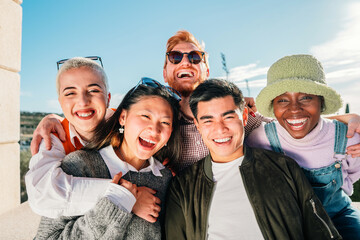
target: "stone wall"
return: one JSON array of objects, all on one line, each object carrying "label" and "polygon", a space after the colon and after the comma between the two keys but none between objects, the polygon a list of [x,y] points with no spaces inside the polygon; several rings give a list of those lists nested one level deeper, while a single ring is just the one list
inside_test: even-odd
[{"label": "stone wall", "polygon": [[21,41],[22,19],[22,8],[21,6],[22,0],[0,0],[0,115],[0,184],[0,214],[15,208],[20,205],[20,162],[19,145],[18,143],[20,135],[20,77],[19,72],[21,68]]}]

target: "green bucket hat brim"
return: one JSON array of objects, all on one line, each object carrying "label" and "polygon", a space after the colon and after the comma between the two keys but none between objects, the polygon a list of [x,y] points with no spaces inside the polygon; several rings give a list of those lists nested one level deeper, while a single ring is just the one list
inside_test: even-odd
[{"label": "green bucket hat brim", "polygon": [[319,83],[309,79],[301,78],[288,78],[286,79],[282,79],[275,82],[261,90],[256,99],[256,105],[259,112],[263,115],[269,117],[274,117],[272,101],[278,96],[283,94],[286,92],[300,92],[314,95],[323,96],[325,104],[325,108],[322,114],[330,114],[334,113],[340,109],[342,105],[342,100],[340,95],[336,91],[324,84]]}]

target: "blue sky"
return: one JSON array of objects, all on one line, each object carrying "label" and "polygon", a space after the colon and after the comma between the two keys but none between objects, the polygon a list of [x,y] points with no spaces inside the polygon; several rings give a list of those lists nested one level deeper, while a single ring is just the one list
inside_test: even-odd
[{"label": "blue sky", "polygon": [[345,103],[350,103],[350,111],[360,114],[359,94],[360,88],[360,1],[341,0],[265,1],[244,1],[240,0],[226,1],[132,1],[88,0],[36,1],[24,0],[22,5],[23,9],[21,86],[21,111],[62,112],[57,100],[55,81],[57,60],[78,56],[86,56],[97,55],[102,57],[105,70],[108,76],[112,97],[111,106],[116,107],[122,96],[144,76],[151,77],[163,82],[162,72],[165,55],[165,47],[167,39],[180,29],[185,29],[193,33],[198,40],[203,41],[210,56],[210,77],[226,77],[222,67],[220,53],[225,53],[227,66],[230,71],[229,79],[237,83],[245,95],[249,95],[245,82],[248,78],[251,96],[256,97],[262,87],[266,86],[266,73],[270,65],[283,56],[295,54],[312,54],[322,62],[327,76],[328,85],[336,89],[343,97]]}]

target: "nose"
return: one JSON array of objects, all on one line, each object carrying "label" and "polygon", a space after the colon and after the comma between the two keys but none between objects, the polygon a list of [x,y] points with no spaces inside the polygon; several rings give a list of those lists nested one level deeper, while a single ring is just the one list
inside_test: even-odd
[{"label": "nose", "polygon": [[188,53],[183,53],[183,57],[180,63],[182,65],[191,65],[191,61],[190,63],[188,56]]},{"label": "nose", "polygon": [[226,125],[223,121],[220,121],[216,123],[213,130],[215,131],[213,132],[222,133],[223,133],[228,129]]},{"label": "nose", "polygon": [[78,100],[78,104],[81,106],[86,106],[88,105],[90,101],[90,96],[89,98],[88,94],[84,93],[82,94],[81,94]]},{"label": "nose", "polygon": [[150,130],[152,133],[152,135],[157,135],[161,133],[161,124],[160,122],[156,122],[150,125]]},{"label": "nose", "polygon": [[301,104],[297,101],[292,101],[289,105],[290,111],[292,112],[296,112],[301,111]]}]

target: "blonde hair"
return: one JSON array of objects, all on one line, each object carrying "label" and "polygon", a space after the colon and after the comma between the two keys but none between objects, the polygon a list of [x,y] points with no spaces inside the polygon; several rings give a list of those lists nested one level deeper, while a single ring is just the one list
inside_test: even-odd
[{"label": "blonde hair", "polygon": [[109,92],[108,82],[106,74],[103,68],[96,62],[88,58],[80,57],[74,57],[64,62],[64,63],[59,70],[56,77],[56,85],[58,96],[60,93],[60,86],[59,79],[62,73],[63,73],[71,69],[86,67],[91,69],[97,73],[99,73],[103,82],[105,86],[106,94],[110,93]]},{"label": "blonde hair", "polygon": [[[180,30],[176,32],[176,34],[169,38],[166,45],[166,52],[170,52],[176,45],[182,42],[185,42],[194,44],[200,51],[204,52],[205,46],[204,48],[204,44],[200,44],[198,40],[194,37],[194,35],[189,32],[185,30]],[[207,67],[209,68],[208,63],[208,55],[205,51],[205,57],[204,61]],[[165,68],[167,64],[166,57],[165,58],[164,68]]]}]

